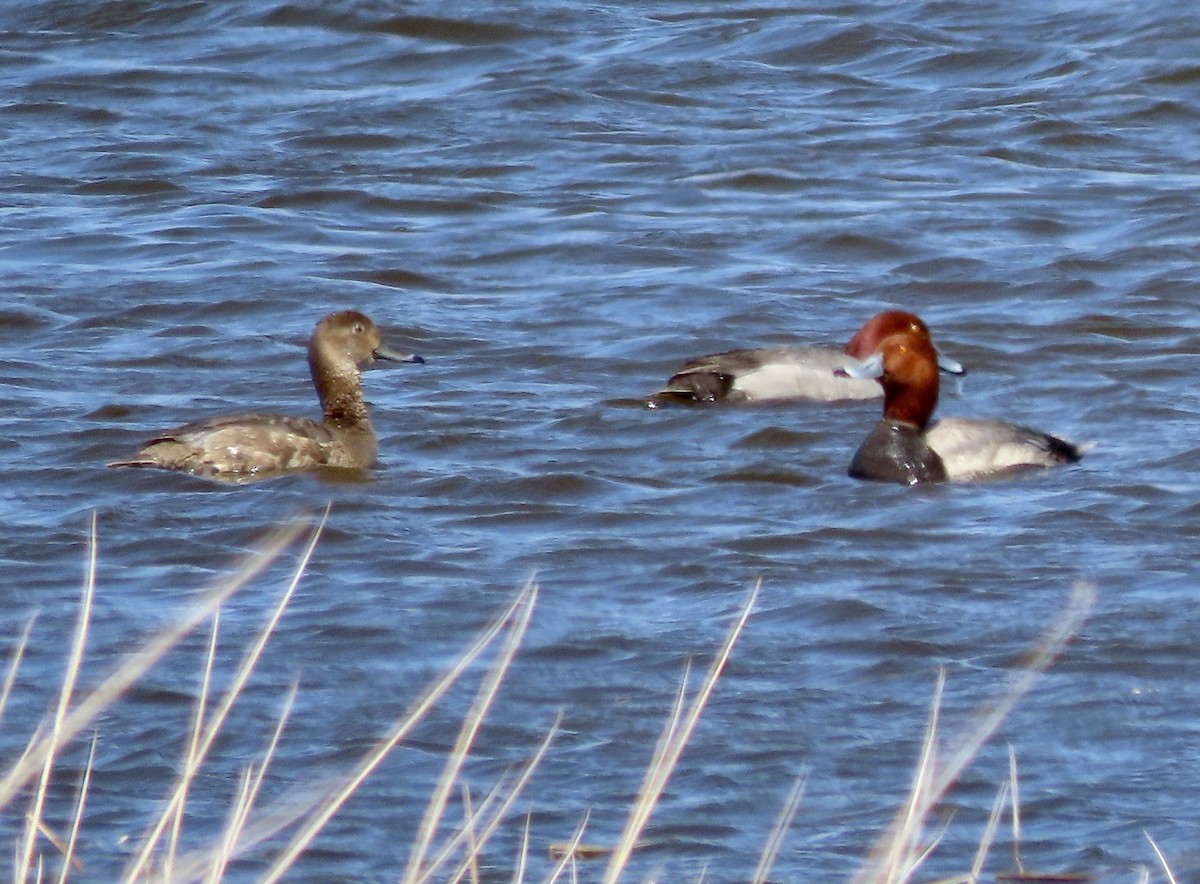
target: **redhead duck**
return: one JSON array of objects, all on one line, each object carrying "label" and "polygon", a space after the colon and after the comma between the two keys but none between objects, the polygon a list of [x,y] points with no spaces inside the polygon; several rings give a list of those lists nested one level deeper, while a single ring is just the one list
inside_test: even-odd
[{"label": "redhead duck", "polygon": [[[877,314],[864,324],[841,351],[823,347],[784,347],[730,351],[689,360],[669,379],[665,386],[648,397],[651,406],[674,402],[694,403],[775,401],[801,399],[826,401],[879,398],[881,390],[873,380],[834,373],[868,357],[882,340],[890,335],[905,332],[930,336],[923,321],[912,313],[893,310]],[[944,371],[957,374],[965,372],[961,364],[940,355],[937,362]]]},{"label": "redhead duck", "polygon": [[309,341],[308,360],[311,374],[324,414],[320,422],[306,418],[269,414],[238,414],[192,423],[163,433],[146,442],[132,459],[110,463],[109,467],[152,467],[182,471],[219,480],[245,482],[293,471],[323,467],[366,468],[376,460],[377,444],[360,386],[362,368],[376,359],[423,364],[421,356],[399,354],[383,345],[380,331],[370,318],[355,310],[329,314],[318,322]]},{"label": "redhead duck", "polygon": [[1058,437],[1004,422],[950,418],[928,425],[937,404],[939,381],[936,352],[927,335],[904,333],[885,337],[867,359],[845,370],[853,377],[878,379],[885,397],[883,417],[857,451],[848,470],[854,478],[910,484],[944,481],[962,481],[1003,475],[1026,468],[1045,467],[1075,462],[1083,456],[1080,448]]}]

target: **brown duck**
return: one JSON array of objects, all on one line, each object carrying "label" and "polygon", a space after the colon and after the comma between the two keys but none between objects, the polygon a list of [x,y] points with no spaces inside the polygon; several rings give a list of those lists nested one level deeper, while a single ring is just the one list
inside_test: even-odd
[{"label": "brown duck", "polygon": [[359,469],[369,467],[376,460],[377,444],[361,389],[361,369],[377,359],[423,364],[420,356],[399,354],[383,345],[381,333],[371,319],[356,310],[330,313],[317,323],[308,346],[309,368],[323,411],[322,421],[274,414],[247,413],[220,417],[189,424],[163,433],[147,441],[133,458],[108,464],[112,467],[150,467],[182,471],[223,481],[248,482],[289,472],[327,467]]}]

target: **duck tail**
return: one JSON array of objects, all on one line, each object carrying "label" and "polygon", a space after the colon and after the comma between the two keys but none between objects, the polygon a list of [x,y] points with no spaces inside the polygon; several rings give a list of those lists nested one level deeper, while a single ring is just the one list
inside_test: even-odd
[{"label": "duck tail", "polygon": [[649,404],[653,406],[670,403],[713,403],[724,399],[729,395],[733,381],[733,376],[727,373],[709,370],[684,370],[671,377],[663,388],[647,396]]},{"label": "duck tail", "polygon": [[1085,452],[1094,447],[1094,443],[1074,444],[1054,435],[1046,435],[1046,451],[1056,461],[1064,463],[1075,463],[1081,460]]}]

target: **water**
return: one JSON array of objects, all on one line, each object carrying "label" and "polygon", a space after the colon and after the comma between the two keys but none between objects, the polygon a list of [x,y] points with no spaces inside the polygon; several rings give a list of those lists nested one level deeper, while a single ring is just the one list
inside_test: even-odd
[{"label": "water", "polygon": [[[531,629],[466,771],[474,798],[532,752],[561,709],[564,729],[486,855],[485,880],[509,880],[527,810],[536,879],[588,809],[588,843],[609,844],[619,832],[689,656],[707,662],[757,579],[762,596],[633,863],[634,879],[745,881],[795,777],[807,771],[809,787],[776,867],[776,881],[846,880],[905,796],[939,666],[949,677],[943,712],[951,731],[1002,685],[1080,578],[1098,586],[1098,602],[1080,635],[1005,724],[950,798],[953,819],[927,877],[965,872],[1013,746],[1021,775],[1024,865],[1126,882],[1154,863],[1143,829],[1163,847],[1181,881],[1197,878],[1197,632],[1196,327],[1200,14],[1185,6],[1055,3],[1019,10],[998,4],[565,4],[195,3],[91,4],[52,0],[0,11],[0,267],[3,271],[3,639],[12,648],[32,612],[41,612],[3,723],[2,760],[11,763],[55,694],[78,604],[90,513],[99,517],[99,585],[83,682],[91,685],[282,520],[333,505],[317,554],[192,798],[186,847],[204,847],[221,827],[243,766],[262,756],[286,689],[299,679],[299,702],[265,786],[270,801],[347,770],[532,574],[542,588]],[[917,490],[854,483],[844,472],[878,405],[648,410],[637,403],[684,358],[735,346],[843,341],[869,314],[889,305],[917,311],[970,374],[943,393],[944,414],[1006,417],[1096,446],[1079,467],[1002,483]],[[234,489],[166,473],[104,469],[157,429],[246,406],[313,414],[302,345],[321,314],[360,308],[429,363],[367,374],[382,461],[364,482],[300,476]],[[81,852],[90,879],[119,869],[173,782],[201,673],[202,630],[102,719]],[[465,683],[366,784],[292,873],[295,880],[393,879],[402,872],[420,815],[474,687]],[[222,612],[223,681],[286,582],[294,552]],[[82,744],[66,752],[47,818],[64,830]],[[236,866],[231,878],[252,880],[267,849]],[[1013,867],[1005,834],[988,870]]]}]

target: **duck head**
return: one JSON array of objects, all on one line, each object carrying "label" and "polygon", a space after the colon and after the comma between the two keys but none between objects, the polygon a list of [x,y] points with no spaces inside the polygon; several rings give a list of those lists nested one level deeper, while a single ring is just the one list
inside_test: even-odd
[{"label": "duck head", "polygon": [[[868,359],[876,350],[883,340],[893,335],[908,334],[924,338],[933,347],[932,339],[926,324],[916,315],[905,311],[889,310],[877,314],[869,319],[855,334],[843,349],[846,354],[858,360]],[[959,375],[965,374],[965,369],[959,362],[939,353],[936,360],[938,367],[947,373]]]},{"label": "duck head", "polygon": [[922,430],[926,427],[937,405],[939,389],[938,357],[927,331],[922,327],[921,331],[910,330],[884,338],[866,359],[844,370],[852,377],[876,378],[884,390],[884,418],[911,424]]}]

